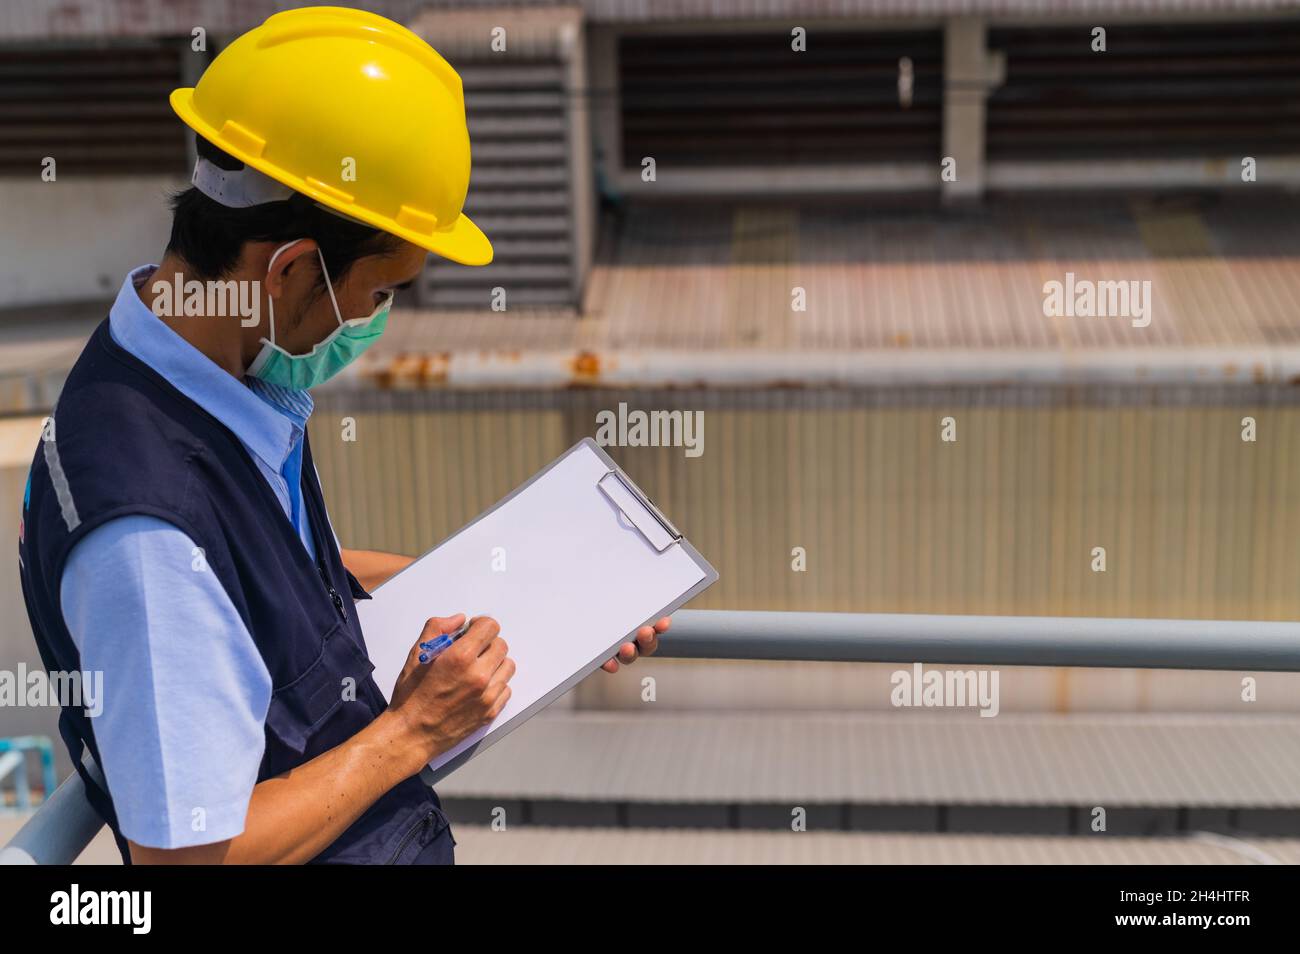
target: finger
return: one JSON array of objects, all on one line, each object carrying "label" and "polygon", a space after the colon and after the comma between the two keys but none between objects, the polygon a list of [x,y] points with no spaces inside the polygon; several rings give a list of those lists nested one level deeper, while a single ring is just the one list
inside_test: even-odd
[{"label": "finger", "polygon": [[657,635],[644,639],[638,638],[637,642],[639,655],[646,656],[654,654],[659,647],[659,641]]},{"label": "finger", "polygon": [[668,631],[671,626],[671,617],[663,617],[654,624],[654,629],[661,634]]},{"label": "finger", "polygon": [[[503,657],[490,676],[485,694],[498,692],[501,686],[508,682],[516,672],[516,664],[514,660],[508,657]],[[480,659],[486,658],[486,655]]]},{"label": "finger", "polygon": [[422,667],[418,656],[424,651],[419,644],[424,641],[425,637],[422,632],[421,638],[412,646],[404,663],[402,670],[402,675],[405,676],[417,671]]},{"label": "finger", "polygon": [[457,646],[463,646],[461,652],[470,653],[476,656],[482,653],[500,632],[500,627],[496,620],[487,616],[478,616],[473,618],[467,631],[457,642]]},{"label": "finger", "polygon": [[487,715],[487,721],[495,719],[501,712],[510,698],[511,692],[510,687],[506,686],[488,710]]},{"label": "finger", "polygon": [[647,625],[639,628],[636,633],[636,638],[638,642],[644,639],[652,638],[656,632],[652,626]]},{"label": "finger", "polygon": [[497,637],[492,640],[474,662],[475,666],[482,666],[490,673],[494,673],[507,657],[508,647],[504,639]]},{"label": "finger", "polygon": [[626,664],[629,664],[635,661],[638,655],[638,651],[635,643],[627,642],[620,647],[618,654],[618,660]]},{"label": "finger", "polygon": [[611,659],[603,663],[601,668],[608,673],[616,673],[620,667],[617,659]]},{"label": "finger", "polygon": [[453,632],[461,626],[465,619],[465,613],[459,613],[448,617],[432,617],[426,620],[421,635],[421,641],[426,641],[437,636]]},{"label": "finger", "polygon": [[464,613],[446,617],[432,617],[426,620],[419,638],[408,654],[403,673],[413,672],[419,670],[422,664],[420,656],[425,650],[424,644],[446,633],[454,632],[465,621]]}]

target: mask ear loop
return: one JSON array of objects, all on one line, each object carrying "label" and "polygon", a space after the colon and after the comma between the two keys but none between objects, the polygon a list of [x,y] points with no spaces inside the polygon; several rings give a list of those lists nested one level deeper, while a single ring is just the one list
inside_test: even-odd
[{"label": "mask ear loop", "polygon": [[[338,305],[322,252],[318,244],[317,250],[322,272],[331,300],[339,327],[345,324],[341,316],[341,311]],[[268,296],[268,306],[270,338],[266,339],[272,347],[277,347],[275,337],[275,325],[273,299]],[[284,250],[301,240],[294,240],[277,248],[268,262],[268,274],[276,259]]]},{"label": "mask ear loop", "polygon": [[[273,299],[268,293],[268,307],[270,336],[269,340],[265,338],[263,340],[268,342],[272,347],[276,347],[275,334],[275,324]],[[277,257],[287,248],[301,240],[294,240],[281,246],[273,253],[268,262],[268,276]]]},{"label": "mask ear loop", "polygon": [[317,250],[322,272],[335,312],[339,327],[343,327],[345,323],[341,316],[341,311],[338,305],[322,252],[318,244]]}]

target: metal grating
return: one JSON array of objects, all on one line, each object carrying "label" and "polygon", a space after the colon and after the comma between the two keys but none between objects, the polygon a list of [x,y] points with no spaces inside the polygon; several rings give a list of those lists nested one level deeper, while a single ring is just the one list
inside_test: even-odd
[{"label": "metal grating", "polygon": [[[1101,835],[1094,837],[808,831],[803,833],[704,829],[617,829],[512,825],[503,830],[487,825],[454,823],[457,864],[820,864],[971,864],[1236,865],[1275,861],[1282,864],[1300,864],[1300,838],[1136,837]],[[107,828],[102,829],[75,864],[119,865],[122,860]],[[25,817],[0,818],[0,843],[13,835]]]},{"label": "metal grating", "polygon": [[[1160,197],[1074,196],[1003,197],[985,209],[958,212],[881,202],[629,202],[623,215],[606,221],[584,296],[583,321],[462,312],[405,315],[364,358],[363,371],[383,385],[520,388],[599,384],[654,385],[689,367],[673,384],[720,386],[768,383],[826,384],[814,374],[832,356],[846,369],[879,368],[878,384],[945,383],[972,380],[968,373],[991,368],[990,381],[1066,382],[1070,375],[1140,364],[1127,381],[1151,380],[1170,367],[1188,365],[1187,380],[1198,382],[1288,380],[1283,370],[1300,345],[1300,233],[1295,228],[1300,200],[1262,187],[1212,195]],[[1151,322],[1144,328],[1125,318],[1045,318],[1043,285],[1071,274],[1090,281],[1151,282]],[[807,311],[791,309],[791,291],[797,286],[807,290]]]},{"label": "metal grating", "polygon": [[185,132],[168,105],[168,96],[181,82],[181,45],[161,42],[106,46],[0,48],[0,174],[39,176],[45,156],[55,158],[58,175],[158,173],[185,173],[187,169]]},{"label": "metal grating", "polygon": [[1300,18],[1273,22],[1237,21],[1208,24],[1107,24],[1107,51],[1091,51],[1091,26],[993,29],[987,45],[1006,54],[1006,83],[992,92],[987,107],[987,153],[990,159],[1061,158],[1127,159],[1161,157],[1253,156],[1300,152]]},{"label": "metal grating", "polygon": [[455,64],[463,81],[474,168],[464,210],[493,241],[494,261],[483,268],[469,268],[431,256],[419,289],[421,305],[435,309],[489,310],[493,303],[493,288],[504,288],[509,309],[546,308],[573,309],[576,299],[575,239],[568,162],[570,152],[568,92],[565,79],[567,67],[558,60],[512,60],[505,66],[468,62]]},{"label": "metal grating", "polygon": [[895,712],[863,715],[783,712],[775,715],[733,712],[673,713],[551,712],[533,719],[437,784],[440,796],[451,798],[542,799],[656,803],[919,805],[1300,808],[1300,763],[1290,754],[1300,742],[1300,719],[1294,717],[1005,714],[982,720],[973,711],[945,717]]},{"label": "metal grating", "polygon": [[830,865],[848,864],[1007,865],[1222,865],[1255,864],[1266,858],[1284,864],[1300,863],[1300,839],[1236,839],[1112,837],[1027,837],[983,835],[792,832],[737,832],[713,830],[616,830],[519,826],[502,831],[487,825],[455,824],[457,864],[706,864],[743,865],[766,864]]},{"label": "metal grating", "polygon": [[[916,159],[928,162],[940,152],[942,101],[942,35],[939,31],[861,32],[812,31],[806,52],[792,52],[788,31],[756,33],[685,35],[626,35],[619,38],[619,76],[624,168],[640,168],[643,157],[653,156],[665,176],[672,167],[782,165],[811,165]],[[898,83],[900,58],[912,59],[914,90],[910,108],[900,107]]]},{"label": "metal grating", "polygon": [[[1027,388],[719,391],[582,390],[500,393],[401,391],[321,392],[312,424],[313,446],[337,532],[351,546],[419,553],[436,544],[583,436],[595,434],[597,411],[619,408],[702,411],[704,454],[692,460],[678,447],[611,447],[613,456],[724,573],[695,608],[1259,619],[1295,619],[1300,611],[1300,548],[1300,409],[1291,390],[1198,388],[1164,390]],[[940,418],[956,414],[960,438],[949,445],[939,441]],[[1108,572],[1090,571],[1091,549],[1107,547]],[[1242,417],[1258,421],[1259,442],[1241,441]],[[808,572],[790,571],[794,545],[809,554]],[[340,441],[339,420],[355,418],[357,441]],[[377,490],[360,496],[347,492],[357,486]]]}]

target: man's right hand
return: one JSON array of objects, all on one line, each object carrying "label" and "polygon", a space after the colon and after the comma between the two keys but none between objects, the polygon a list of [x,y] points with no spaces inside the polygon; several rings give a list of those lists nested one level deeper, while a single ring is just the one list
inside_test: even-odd
[{"label": "man's right hand", "polygon": [[395,685],[387,712],[400,720],[420,760],[415,771],[441,753],[447,751],[497,716],[508,701],[511,691],[507,684],[515,672],[515,663],[507,655],[508,647],[494,618],[477,616],[465,634],[426,665],[419,662],[420,643],[457,630],[465,620],[464,613],[445,618],[430,618],[409,654]]},{"label": "man's right hand", "polygon": [[[516,670],[495,620],[479,616],[465,634],[428,664],[418,663],[419,646],[414,646],[398,679],[388,708],[354,736],[311,760],[254,786],[242,834],[210,844],[174,849],[147,847],[129,842],[134,863],[305,863],[320,853],[393,786],[418,773],[433,757],[451,748],[499,714],[510,696],[509,680]],[[419,641],[456,631],[464,620],[463,613],[453,617],[428,619]]]}]

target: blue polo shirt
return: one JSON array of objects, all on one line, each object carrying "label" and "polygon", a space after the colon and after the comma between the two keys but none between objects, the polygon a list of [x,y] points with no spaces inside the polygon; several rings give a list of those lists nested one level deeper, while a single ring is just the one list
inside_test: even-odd
[{"label": "blue polo shirt", "polygon": [[[103,710],[94,718],[93,729],[123,835],[140,845],[173,848],[223,841],[241,833],[264,749],[264,725],[273,683],[254,641],[214,572],[198,572],[204,555],[191,538],[174,525],[152,516],[132,515],[110,520],[85,536],[71,549],[60,584],[61,609],[85,669],[104,672]],[[315,549],[301,499],[302,440],[313,405],[310,395],[251,378],[236,379],[184,340],[152,313],[136,292],[157,266],[146,265],[129,272],[108,317],[113,341],[150,366],[237,436],[273,490],[309,553]]]}]

